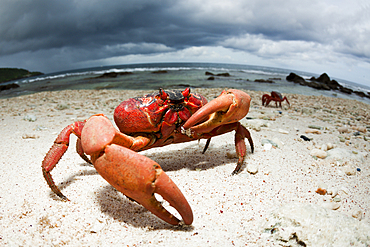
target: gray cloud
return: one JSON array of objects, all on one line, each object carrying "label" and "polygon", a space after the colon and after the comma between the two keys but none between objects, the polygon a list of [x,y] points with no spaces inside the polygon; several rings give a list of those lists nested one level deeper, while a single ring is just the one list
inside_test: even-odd
[{"label": "gray cloud", "polygon": [[349,59],[349,63],[356,59],[365,64],[369,63],[370,53],[370,5],[365,1],[346,1],[342,0],[332,1],[303,0],[298,2],[291,0],[257,0],[221,1],[213,0],[200,1],[196,0],[180,1],[160,0],[156,1],[142,0],[121,0],[93,1],[89,0],[71,1],[43,0],[25,1],[2,0],[0,14],[0,66],[16,66],[48,72],[74,68],[79,64],[89,64],[89,61],[100,61],[111,58],[138,55],[172,54],[183,51],[186,53],[190,47],[224,47],[236,51],[244,52],[271,61],[295,59],[300,58],[314,63],[326,59],[331,62],[341,58]]}]

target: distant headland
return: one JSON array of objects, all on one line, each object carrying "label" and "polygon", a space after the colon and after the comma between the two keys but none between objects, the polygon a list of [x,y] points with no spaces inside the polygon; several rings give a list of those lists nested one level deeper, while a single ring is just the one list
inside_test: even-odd
[{"label": "distant headland", "polygon": [[5,84],[3,83],[10,81],[36,76],[40,75],[44,75],[43,74],[42,72],[31,72],[25,69],[13,68],[0,68],[0,91],[19,87],[19,85],[15,83]]}]

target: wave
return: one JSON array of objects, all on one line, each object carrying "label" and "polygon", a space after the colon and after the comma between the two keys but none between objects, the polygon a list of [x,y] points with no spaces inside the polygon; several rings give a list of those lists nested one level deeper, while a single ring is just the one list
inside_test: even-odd
[{"label": "wave", "polygon": [[[313,76],[320,76],[305,72],[270,67],[247,65],[228,64],[206,63],[154,63],[152,64],[139,64],[119,65],[102,67],[88,68],[77,70],[59,72],[30,78],[14,82],[19,84],[23,84],[48,80],[61,79],[68,77],[72,77],[101,75],[106,73],[137,72],[150,72],[162,70],[171,71],[180,71],[201,70],[234,73],[242,73],[274,77],[281,77],[283,78],[291,72],[301,75],[304,79],[308,80]],[[336,79],[341,85],[356,91],[370,92],[370,89],[365,86],[344,80]]]},{"label": "wave", "polygon": [[[246,68],[239,68],[240,66],[231,65],[227,64],[224,65],[220,64],[203,64],[201,65],[197,64],[185,66],[155,66],[158,64],[153,64],[149,65],[132,67],[134,65],[130,65],[130,67],[118,68],[122,66],[110,66],[107,68],[88,68],[77,71],[69,71],[53,73],[48,75],[43,75],[23,80],[16,83],[29,83],[46,80],[61,79],[61,78],[81,76],[96,75],[103,75],[101,74],[116,72],[114,73],[129,72],[151,72],[161,70],[171,71],[192,70],[205,70],[227,72],[240,72],[244,73],[265,75],[272,76],[284,76],[286,73],[286,71],[275,72],[271,71],[267,68],[250,69]],[[244,67],[248,67],[246,64]]]}]

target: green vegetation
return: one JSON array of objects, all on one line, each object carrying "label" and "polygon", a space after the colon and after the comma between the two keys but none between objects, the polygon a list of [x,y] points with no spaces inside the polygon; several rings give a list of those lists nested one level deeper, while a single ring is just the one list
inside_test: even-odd
[{"label": "green vegetation", "polygon": [[43,73],[39,72],[31,72],[27,70],[23,69],[11,68],[0,68],[0,83],[9,81],[14,80],[30,77],[40,75],[44,74]]}]

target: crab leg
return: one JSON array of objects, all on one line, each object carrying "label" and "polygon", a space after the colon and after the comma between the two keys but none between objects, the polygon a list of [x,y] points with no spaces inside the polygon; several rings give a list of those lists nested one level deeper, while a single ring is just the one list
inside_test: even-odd
[{"label": "crab leg", "polygon": [[93,116],[87,122],[82,130],[81,139],[82,147],[86,154],[91,155],[91,159],[97,172],[109,183],[119,191],[142,205],[158,217],[170,224],[177,225],[181,221],[167,211],[156,199],[154,195],[156,193],[160,194],[173,207],[179,212],[185,224],[191,224],[193,220],[193,215],[189,204],[177,186],[164,172],[156,162],[125,147],[121,146],[123,139],[120,132],[117,132],[111,123],[107,118],[100,116]]},{"label": "crab leg", "polygon": [[[42,163],[42,167],[43,175],[49,186],[55,194],[56,194],[62,199],[67,201],[69,199],[63,195],[59,189],[55,184],[50,173],[67,150],[69,145],[69,138],[72,133],[79,137],[81,135],[81,131],[86,121],[81,122],[76,122],[65,127],[60,134],[59,134],[50,150],[49,150]],[[77,151],[84,160],[91,163],[87,157],[83,153],[82,147],[79,142],[78,142],[76,147]]]}]

